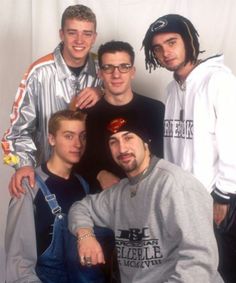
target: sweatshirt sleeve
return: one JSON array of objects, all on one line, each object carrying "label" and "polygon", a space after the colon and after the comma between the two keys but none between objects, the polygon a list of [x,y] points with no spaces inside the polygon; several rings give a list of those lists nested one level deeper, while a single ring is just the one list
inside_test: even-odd
[{"label": "sweatshirt sleeve", "polygon": [[78,228],[92,228],[96,226],[104,227],[112,229],[113,228],[112,221],[114,214],[112,207],[114,207],[112,204],[114,199],[113,194],[113,188],[109,189],[101,192],[102,193],[91,195],[87,195],[83,200],[75,202],[71,207],[69,211],[68,217],[69,225],[69,229],[75,236]]},{"label": "sweatshirt sleeve", "polygon": [[32,282],[37,283],[41,282],[37,276],[35,272],[35,267],[37,260],[36,242],[35,229],[34,217],[33,202],[34,197],[33,194],[36,189],[33,190],[26,186],[26,194],[21,196],[19,199],[15,198],[11,199],[8,210],[7,221],[5,236],[6,260],[6,283],[19,283]]},{"label": "sweatshirt sleeve", "polygon": [[31,74],[30,70],[24,76],[18,88],[14,102],[12,107],[12,111],[10,115],[10,119],[11,123],[9,129],[5,133],[3,137],[1,142],[4,155],[4,163],[5,163],[17,169],[24,166],[35,166],[35,157],[36,147],[34,142],[33,137],[35,133],[37,121],[36,98],[36,92],[40,90],[37,81],[37,77],[35,73]]},{"label": "sweatshirt sleeve", "polygon": [[236,78],[231,74],[224,72],[218,72],[212,77],[210,85],[210,92],[215,95],[214,104],[216,119],[216,124],[215,131],[219,162],[218,163],[218,167],[215,186],[215,190],[213,192],[213,196],[216,201],[223,203],[229,203],[230,199],[230,194],[236,194],[236,152],[235,148],[236,142],[236,132],[235,128],[236,114],[235,107],[236,109]]},{"label": "sweatshirt sleeve", "polygon": [[[212,199],[203,186],[196,180],[186,175],[185,181],[177,180],[170,184],[170,188],[160,202],[164,204],[161,210],[165,234],[165,241],[169,241],[170,246],[174,244],[172,257],[176,264],[173,269],[173,271],[166,282],[171,283],[183,282],[194,283],[196,282],[196,277],[198,282],[220,282],[217,271],[218,263],[218,250],[213,230]],[[178,187],[178,189],[172,189]]]}]

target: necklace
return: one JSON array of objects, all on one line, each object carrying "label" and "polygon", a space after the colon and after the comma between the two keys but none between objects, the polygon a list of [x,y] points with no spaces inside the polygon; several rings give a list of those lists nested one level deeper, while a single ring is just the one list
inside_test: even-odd
[{"label": "necklace", "polygon": [[[184,108],[185,104],[186,86],[186,81],[182,79],[176,74],[174,74],[174,77],[177,82],[179,87],[183,94],[183,98],[181,100],[180,95],[178,90],[178,86],[177,89],[177,95],[180,107],[179,118],[180,121],[183,122],[185,117]],[[199,60],[194,64],[189,66],[189,69],[185,75],[185,80],[189,74],[190,73],[191,73],[193,69],[197,67],[202,61],[203,60]]]},{"label": "necklace", "polygon": [[140,182],[144,179],[145,176],[146,178],[146,174],[145,174],[147,171],[149,167],[148,165],[148,167],[144,169],[142,173],[140,173],[140,174],[137,179],[137,180],[133,186],[133,187],[130,188],[130,197],[132,198],[136,196],[139,186]]},{"label": "necklace", "polygon": [[178,81],[178,85],[180,89],[181,90],[184,97],[182,98],[181,99],[180,94],[178,88],[177,86],[176,88],[177,92],[177,96],[180,108],[179,115],[179,120],[183,122],[184,120],[184,107],[185,95],[186,87],[186,83],[185,81],[180,83]]}]

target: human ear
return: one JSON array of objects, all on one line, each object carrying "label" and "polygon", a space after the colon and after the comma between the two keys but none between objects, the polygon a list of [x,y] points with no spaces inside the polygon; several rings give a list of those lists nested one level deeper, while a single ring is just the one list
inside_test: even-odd
[{"label": "human ear", "polygon": [[50,145],[51,146],[55,146],[55,139],[53,135],[51,134],[49,134],[48,137],[48,141]]}]

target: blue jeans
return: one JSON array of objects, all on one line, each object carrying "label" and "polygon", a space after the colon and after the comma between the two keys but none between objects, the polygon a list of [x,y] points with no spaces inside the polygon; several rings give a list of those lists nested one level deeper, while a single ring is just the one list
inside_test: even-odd
[{"label": "blue jeans", "polygon": [[76,237],[72,235],[69,231],[67,227],[67,215],[61,214],[55,217],[52,240],[50,245],[38,259],[36,267],[36,272],[38,276],[43,283],[106,283],[105,275],[100,265],[90,267],[82,266],[80,263],[77,252],[77,244]]}]

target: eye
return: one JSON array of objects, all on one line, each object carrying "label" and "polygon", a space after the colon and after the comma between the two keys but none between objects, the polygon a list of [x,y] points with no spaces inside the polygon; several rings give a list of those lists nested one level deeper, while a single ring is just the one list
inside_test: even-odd
[{"label": "eye", "polygon": [[87,138],[86,133],[82,133],[80,136],[80,140],[83,142],[87,142],[86,141]]},{"label": "eye", "polygon": [[153,46],[153,52],[156,53],[160,53],[161,51],[161,47],[156,45],[157,46]]},{"label": "eye", "polygon": [[72,30],[68,31],[68,34],[71,35],[76,35],[76,31],[70,31]]},{"label": "eye", "polygon": [[168,45],[171,47],[175,45],[176,41],[177,40],[172,40],[168,42]]},{"label": "eye", "polygon": [[128,72],[129,70],[132,66],[131,64],[120,64],[119,67],[120,72]]},{"label": "eye", "polygon": [[65,134],[65,136],[64,137],[68,140],[72,140],[73,139],[73,135],[71,134]]},{"label": "eye", "polygon": [[126,135],[124,138],[125,141],[129,141],[134,138],[133,137],[132,135]]},{"label": "eye", "polygon": [[110,139],[109,142],[109,146],[113,146],[117,144],[117,141],[114,139]]},{"label": "eye", "polygon": [[85,31],[84,30],[83,35],[87,37],[92,37],[93,33],[92,31]]},{"label": "eye", "polygon": [[108,64],[104,64],[106,65],[102,65],[101,69],[106,72],[107,71],[113,71],[114,67],[115,66]]}]

